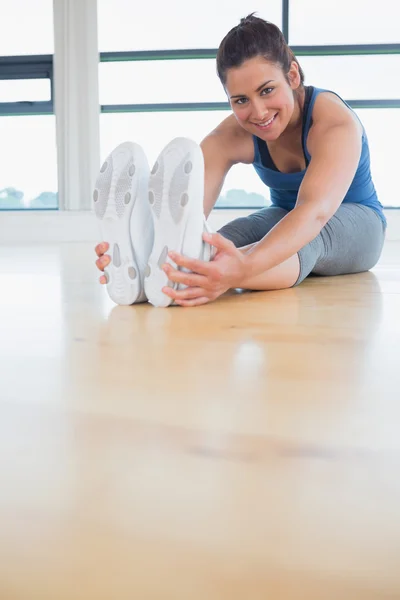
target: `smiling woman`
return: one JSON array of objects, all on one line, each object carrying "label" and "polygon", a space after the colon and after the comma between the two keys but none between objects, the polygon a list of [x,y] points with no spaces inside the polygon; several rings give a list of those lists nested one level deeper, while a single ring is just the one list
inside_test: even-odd
[{"label": "smiling woman", "polygon": [[[282,289],[298,285],[311,273],[328,276],[365,271],[373,267],[379,258],[385,237],[386,221],[371,176],[368,140],[362,123],[347,103],[333,90],[305,85],[301,67],[278,27],[253,15],[242,19],[223,39],[217,52],[217,72],[233,111],[203,139],[200,155],[189,141],[178,137],[160,153],[152,169],[149,183],[143,182],[146,170],[137,170],[126,156],[126,168],[132,175],[130,184],[123,171],[113,174],[114,186],[95,189],[95,200],[101,195],[106,199],[100,218],[106,232],[109,223],[119,216],[118,197],[128,197],[125,230],[129,232],[129,221],[133,207],[150,203],[154,227],[153,252],[147,266],[141,270],[135,258],[135,248],[141,242],[136,235],[131,249],[121,262],[120,247],[129,247],[125,240],[113,240],[112,254],[119,257],[116,266],[106,254],[109,240],[97,247],[98,267],[106,272],[100,282],[107,283],[111,297],[116,286],[133,286],[124,270],[127,264],[140,279],[138,301],[145,297],[150,281],[159,281],[164,300],[153,302],[154,290],[146,296],[153,304],[165,306],[173,303],[185,306],[195,306],[212,301],[231,288],[254,290]],[[237,219],[223,227],[218,234],[203,233],[204,246],[189,242],[190,232],[199,231],[199,208],[196,204],[203,198],[204,214],[208,216],[216,202],[227,174],[236,164],[252,164],[261,181],[270,190],[272,205],[244,218]],[[122,148],[117,148],[107,159],[102,168],[106,172],[119,158]],[[133,190],[149,185],[149,196],[137,194],[132,202]]]}]

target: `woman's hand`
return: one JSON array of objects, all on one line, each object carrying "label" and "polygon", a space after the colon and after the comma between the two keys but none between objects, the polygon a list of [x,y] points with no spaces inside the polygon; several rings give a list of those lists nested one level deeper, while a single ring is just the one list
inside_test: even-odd
[{"label": "woman's hand", "polygon": [[[99,257],[95,264],[100,271],[104,271],[105,267],[107,267],[111,260],[110,256],[105,254],[109,248],[109,244],[106,242],[102,242],[95,247],[95,251],[97,256]],[[107,284],[107,279],[103,274],[99,279],[101,284]]]},{"label": "woman's hand", "polygon": [[183,306],[197,306],[211,302],[223,294],[229,289],[239,287],[246,274],[246,256],[236,248],[233,243],[219,234],[213,234],[203,233],[203,239],[218,250],[211,263],[185,257],[175,252],[169,252],[169,257],[179,266],[188,269],[192,273],[180,272],[168,264],[162,266],[170,281],[187,285],[186,289],[178,291],[166,286],[162,291],[167,295],[175,300],[176,304]]}]

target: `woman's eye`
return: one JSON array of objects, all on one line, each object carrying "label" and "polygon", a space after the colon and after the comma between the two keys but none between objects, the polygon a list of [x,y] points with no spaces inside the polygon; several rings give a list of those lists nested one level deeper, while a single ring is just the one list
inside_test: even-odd
[{"label": "woman's eye", "polygon": [[[235,104],[239,105],[243,105],[248,102],[247,98],[240,98],[236,100],[235,99]],[[261,91],[261,95],[267,95],[271,92],[272,92],[274,88],[271,88],[267,87],[269,88],[265,88]]]}]

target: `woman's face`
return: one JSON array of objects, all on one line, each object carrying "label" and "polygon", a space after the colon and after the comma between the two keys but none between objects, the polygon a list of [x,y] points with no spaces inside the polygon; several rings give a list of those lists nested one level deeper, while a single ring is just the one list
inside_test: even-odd
[{"label": "woman's face", "polygon": [[280,67],[268,61],[263,57],[257,56],[244,62],[240,67],[228,69],[225,87],[232,109],[239,124],[250,133],[266,141],[274,141],[282,134],[285,129],[295,126],[298,121],[299,113],[293,91],[300,86],[300,77],[297,63],[293,62],[288,75],[291,84],[288,83]]}]

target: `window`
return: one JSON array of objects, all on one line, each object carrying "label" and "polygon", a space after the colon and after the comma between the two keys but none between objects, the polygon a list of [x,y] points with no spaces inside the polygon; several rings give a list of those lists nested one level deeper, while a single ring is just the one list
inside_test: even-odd
[{"label": "window", "polygon": [[400,43],[400,3],[396,0],[350,0],[335,0],[335,2],[325,2],[321,0],[289,0],[289,45],[308,45],[367,44]]},{"label": "window", "polygon": [[0,56],[4,58],[0,65],[0,124],[1,132],[0,163],[2,167],[0,171],[0,210],[43,209],[53,209],[58,207],[55,120],[54,116],[45,113],[52,112],[51,74],[52,70],[52,58],[35,55],[54,53],[53,16],[53,0],[14,0],[0,3],[0,19],[2,30],[0,41]]},{"label": "window", "polygon": [[339,56],[299,56],[298,59],[305,73],[306,84],[332,90],[346,100],[353,99],[366,99],[370,100],[377,99],[383,99],[400,98],[400,79],[393,74],[400,73],[400,54],[393,54],[389,55]]},{"label": "window", "polygon": [[281,26],[282,22],[282,0],[269,0],[268,3],[258,0],[252,2],[240,0],[219,0],[215,2],[190,2],[186,0],[175,0],[168,2],[157,0],[150,2],[132,2],[132,0],[98,0],[99,51],[165,50],[170,49],[216,48],[228,31],[238,23],[240,19],[250,13],[255,12],[260,16]]},{"label": "window", "polygon": [[0,120],[2,135],[2,142],[0,146],[0,163],[2,167],[0,171],[0,209],[52,209],[57,208],[57,175],[55,133],[55,116],[36,116],[6,117],[2,116]]},{"label": "window", "polygon": [[[187,49],[215,49],[229,30],[248,14],[254,12],[282,27],[282,0],[269,0],[267,8],[264,2],[249,3],[238,0],[223,0],[208,6],[204,3],[190,3],[180,0],[169,3],[159,2],[134,4],[129,0],[98,0],[99,36],[99,48],[102,52],[121,51]],[[225,93],[216,74],[215,59],[193,59],[185,60],[101,63],[100,68],[100,103],[104,105],[161,103],[175,103],[228,102]],[[103,157],[117,144],[127,139],[140,143],[147,153],[150,163],[154,162],[159,152],[171,139],[180,135],[190,137],[199,143],[229,112],[225,111],[189,112],[162,112],[101,115],[101,152]],[[251,166],[239,165],[228,173],[218,206],[263,206],[269,202],[269,192],[258,178]]]},{"label": "window", "polygon": [[52,54],[54,50],[53,19],[53,4],[52,0],[3,0],[0,4],[0,21],[1,25],[0,48],[0,56],[5,56],[39,54]]},{"label": "window", "polygon": [[360,109],[356,111],[362,122],[366,131],[369,143],[371,159],[371,168],[372,176],[378,195],[379,200],[384,206],[391,207],[400,207],[400,196],[398,192],[398,141],[397,136],[393,135],[393,132],[400,132],[400,108],[398,109]]},{"label": "window", "polygon": [[216,73],[215,59],[170,60],[118,62],[101,63],[99,72],[100,104],[131,104],[154,103],[201,102],[227,102],[227,97]]},{"label": "window", "polygon": [[[400,72],[400,5],[398,0],[382,0],[378,8],[374,0],[339,0],[329,6],[319,0],[277,0],[249,5],[238,0],[225,0],[209,5],[176,0],[171,3],[156,2],[137,5],[128,0],[98,0],[99,49],[112,55],[103,55],[100,67],[100,101],[104,113],[101,117],[101,151],[103,158],[117,144],[125,140],[137,141],[143,146],[152,164],[165,144],[176,136],[187,136],[199,142],[228,114],[226,96],[216,74],[215,52],[224,35],[246,15],[254,12],[289,32],[289,42],[294,48],[305,72],[307,84],[334,91],[345,100],[355,101],[367,132],[370,142],[373,178],[381,201],[385,206],[400,206],[400,200],[396,199],[394,178],[396,149],[388,147],[391,131],[400,130],[400,85],[395,74]],[[270,204],[269,191],[260,180],[251,166],[237,165],[228,173],[217,207],[260,207]],[[332,55],[332,45],[345,45],[341,55]],[[138,58],[137,51],[153,51],[157,56]],[[201,58],[201,50],[208,50],[214,58]],[[183,56],[171,58],[171,50],[180,51]],[[183,58],[192,50],[199,50],[192,57]],[[377,45],[353,49],[356,44]],[[399,45],[390,48],[381,44]]]},{"label": "window", "polygon": [[0,78],[0,102],[8,102],[6,103],[21,102],[50,101],[51,97],[51,84],[49,79],[31,79],[1,80]]}]

